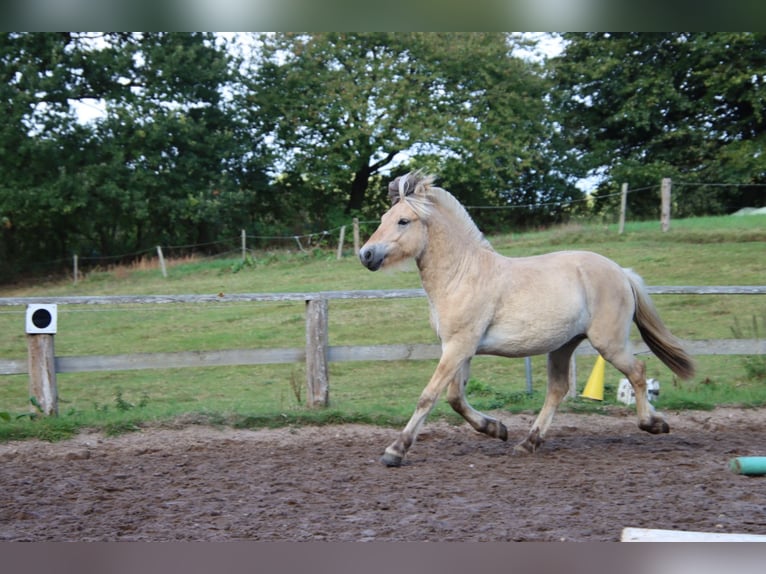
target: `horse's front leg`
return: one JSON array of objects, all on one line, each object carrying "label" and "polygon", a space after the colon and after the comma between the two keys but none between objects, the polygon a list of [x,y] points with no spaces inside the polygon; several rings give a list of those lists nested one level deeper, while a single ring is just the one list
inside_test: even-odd
[{"label": "horse's front leg", "polygon": [[507,429],[503,423],[496,419],[483,414],[472,407],[467,401],[465,395],[465,390],[470,372],[470,360],[469,360],[450,383],[447,392],[447,400],[454,411],[458,413],[477,431],[492,437],[506,441],[508,437],[508,433]]},{"label": "horse's front leg", "polygon": [[420,395],[416,408],[407,424],[395,441],[386,448],[381,460],[386,466],[400,466],[407,452],[415,441],[422,425],[446,386],[463,369],[466,362],[470,360],[445,348],[440,361],[429,382]]}]

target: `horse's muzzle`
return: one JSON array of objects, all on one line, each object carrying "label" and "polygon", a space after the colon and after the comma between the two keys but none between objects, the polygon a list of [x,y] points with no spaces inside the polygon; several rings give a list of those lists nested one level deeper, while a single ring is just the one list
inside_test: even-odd
[{"label": "horse's muzzle", "polygon": [[385,258],[385,251],[377,246],[365,246],[359,251],[359,256],[361,263],[371,271],[377,271],[381,266]]}]

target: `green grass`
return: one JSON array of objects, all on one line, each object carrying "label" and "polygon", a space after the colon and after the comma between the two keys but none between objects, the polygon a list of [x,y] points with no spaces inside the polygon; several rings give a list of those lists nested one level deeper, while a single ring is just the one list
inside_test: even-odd
[{"label": "green grass", "polygon": [[[31,416],[26,375],[0,377],[0,440],[35,436],[52,441],[89,427],[115,434],[148,425],[170,425],[194,422],[248,427],[339,422],[359,422],[398,426],[408,419],[436,361],[334,363],[330,365],[330,409],[306,408],[303,365],[275,365],[66,374],[59,374],[60,416],[53,419]],[[628,223],[624,234],[618,236],[615,225],[574,224],[537,232],[489,237],[498,252],[511,256],[525,256],[563,249],[586,249],[599,252],[640,273],[649,285],[752,285],[765,283],[766,216],[677,219],[668,233],[661,233],[658,222]],[[182,305],[60,306],[56,351],[57,356],[266,347],[298,347],[304,344],[304,304],[291,302]],[[340,262],[332,251],[317,250],[307,253],[261,252],[245,265],[236,260],[194,260],[171,264],[165,279],[156,267],[119,268],[88,273],[77,285],[61,280],[31,285],[0,287],[0,297],[21,296],[281,292],[421,287],[414,266],[405,271],[369,273],[348,250]],[[658,409],[706,409],[718,405],[758,406],[766,404],[766,386],[760,357],[715,356],[697,357],[698,375],[691,381],[679,382],[656,358],[646,356],[648,375],[661,381]],[[435,342],[425,299],[331,301],[330,305],[330,343],[336,345]],[[762,296],[697,296],[661,295],[654,299],[666,323],[679,337],[695,339],[733,338],[732,329],[739,327],[746,338],[765,335],[747,332],[754,320],[766,322],[766,302]],[[469,399],[479,409],[527,412],[538,410],[544,397],[545,358],[533,358],[534,394],[526,394],[524,361],[479,356],[473,360]],[[0,358],[25,358],[24,308],[0,307]],[[596,412],[613,407],[619,373],[607,365],[605,402],[597,404],[581,399],[566,401],[562,409]],[[577,367],[580,389],[593,366],[594,357],[579,357]],[[431,416],[457,422],[457,417],[442,400]]]}]

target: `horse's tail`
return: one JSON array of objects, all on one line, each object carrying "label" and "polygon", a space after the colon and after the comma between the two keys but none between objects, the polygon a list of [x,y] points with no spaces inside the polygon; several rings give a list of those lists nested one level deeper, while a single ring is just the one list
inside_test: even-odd
[{"label": "horse's tail", "polygon": [[645,287],[642,278],[631,270],[625,269],[626,276],[629,280],[634,296],[636,307],[634,319],[642,338],[653,353],[674,373],[683,379],[687,379],[693,376],[695,371],[694,363],[690,355],[686,352],[681,343],[666,327],[660,317]]}]

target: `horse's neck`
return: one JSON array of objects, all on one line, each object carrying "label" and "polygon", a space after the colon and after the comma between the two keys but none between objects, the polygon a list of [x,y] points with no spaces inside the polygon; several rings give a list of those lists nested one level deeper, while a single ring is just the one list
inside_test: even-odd
[{"label": "horse's neck", "polygon": [[443,290],[449,290],[462,279],[473,274],[481,259],[481,255],[493,251],[489,243],[477,236],[468,229],[458,225],[452,226],[448,222],[432,222],[429,228],[428,245],[417,262],[424,289],[431,295],[436,295]]}]

